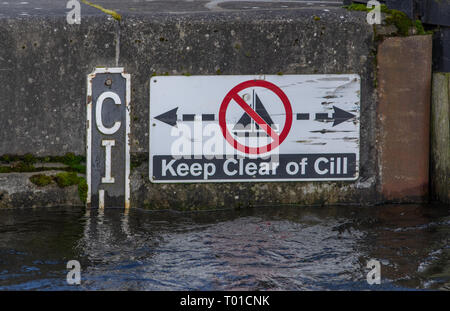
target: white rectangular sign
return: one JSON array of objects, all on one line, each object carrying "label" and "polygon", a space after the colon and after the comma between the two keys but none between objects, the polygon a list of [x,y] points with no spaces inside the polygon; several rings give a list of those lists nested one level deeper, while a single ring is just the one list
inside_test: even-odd
[{"label": "white rectangular sign", "polygon": [[359,167],[360,114],[360,77],[356,73],[335,75],[274,75],[252,76],[246,75],[220,76],[155,76],[150,79],[150,136],[149,172],[151,182],[219,182],[353,180],[358,177]]}]

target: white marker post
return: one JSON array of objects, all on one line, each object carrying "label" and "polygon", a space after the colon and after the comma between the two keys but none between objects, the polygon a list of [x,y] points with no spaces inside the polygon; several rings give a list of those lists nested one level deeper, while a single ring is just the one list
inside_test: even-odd
[{"label": "white marker post", "polygon": [[[130,75],[125,73],[123,68],[96,68],[93,73],[88,76],[87,95],[87,143],[86,147],[87,181],[88,185],[87,202],[87,207],[97,207],[99,208],[124,206],[127,210],[130,205],[130,182],[129,178],[130,172],[130,98]],[[96,121],[94,127],[92,121]]]}]

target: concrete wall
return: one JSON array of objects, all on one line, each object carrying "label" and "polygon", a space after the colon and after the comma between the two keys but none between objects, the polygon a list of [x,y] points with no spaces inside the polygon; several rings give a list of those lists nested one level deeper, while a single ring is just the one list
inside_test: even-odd
[{"label": "concrete wall", "polygon": [[[377,46],[372,26],[367,25],[364,12],[350,12],[340,8],[325,10],[312,9],[193,13],[185,14],[146,14],[137,16],[127,15],[120,23],[104,15],[84,17],[81,25],[68,25],[64,16],[52,16],[21,18],[0,18],[0,122],[3,126],[0,132],[0,155],[32,153],[37,156],[60,155],[67,153],[85,154],[86,98],[86,76],[97,66],[123,66],[131,76],[131,147],[132,157],[139,159],[131,173],[132,207],[193,209],[278,204],[373,204],[382,202],[378,177],[378,146],[376,140],[376,54]],[[358,73],[361,78],[360,176],[356,182],[228,183],[220,184],[152,184],[148,181],[149,81],[152,74],[167,74],[171,75],[190,74],[194,75],[235,74],[325,74]],[[8,204],[14,201],[10,193]],[[33,202],[32,191],[28,201]]]}]

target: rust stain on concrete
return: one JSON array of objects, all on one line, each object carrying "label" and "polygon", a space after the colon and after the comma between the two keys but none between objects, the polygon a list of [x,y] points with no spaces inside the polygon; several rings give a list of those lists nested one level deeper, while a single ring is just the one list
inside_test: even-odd
[{"label": "rust stain on concrete", "polygon": [[379,158],[379,174],[380,190],[384,200],[391,201],[426,200],[428,196],[429,172],[430,124],[430,105],[432,54],[432,36],[412,36],[410,37],[396,37],[388,38],[379,45],[378,56],[378,84],[379,104],[377,108],[377,131]]}]

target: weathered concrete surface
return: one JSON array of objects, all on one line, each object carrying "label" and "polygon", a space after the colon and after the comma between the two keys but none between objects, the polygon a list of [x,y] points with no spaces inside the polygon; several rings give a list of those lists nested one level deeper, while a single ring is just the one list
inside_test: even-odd
[{"label": "weathered concrete surface", "polygon": [[25,19],[0,19],[0,122],[3,126],[0,136],[0,154],[24,154],[30,152],[36,155],[62,155],[68,152],[84,154],[86,117],[85,108],[86,86],[86,76],[97,65],[101,64],[110,66],[115,64],[115,50],[114,41],[116,24],[105,17],[87,17],[81,25],[70,27],[63,17],[29,17]]},{"label": "weathered concrete surface", "polygon": [[431,73],[432,37],[428,36],[422,36],[387,38],[379,46],[377,59],[378,67],[378,79],[379,101],[377,113],[378,121],[377,145],[379,149],[379,183],[381,194],[385,200],[403,202],[408,200],[415,201],[428,199],[429,185],[429,136],[431,81]]},{"label": "weathered concrete surface", "polygon": [[432,90],[431,120],[431,170],[432,198],[438,201],[450,203],[450,73],[436,73],[433,75]]},{"label": "weathered concrete surface", "polygon": [[213,16],[199,14],[194,17],[172,16],[149,19],[137,17],[129,17],[122,23],[120,61],[132,74],[132,110],[131,114],[132,152],[142,154],[147,152],[148,148],[149,77],[152,73],[177,75],[188,73],[193,75],[230,74],[274,74],[280,72],[287,74],[341,73],[358,73],[362,76],[361,95],[361,177],[356,183],[294,183],[188,184],[151,184],[148,179],[148,167],[146,163],[135,169],[131,176],[131,206],[142,205],[152,208],[200,208],[208,206],[214,208],[285,203],[294,204],[375,203],[375,195],[376,156],[374,134],[375,125],[374,62],[374,45],[372,28],[364,22],[365,14],[353,14],[340,9],[328,12],[310,10],[286,11],[282,13],[271,12],[270,17],[262,12],[242,12],[238,14],[218,13]]}]

